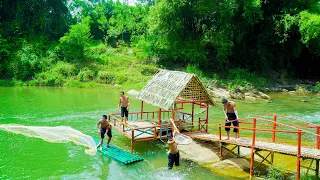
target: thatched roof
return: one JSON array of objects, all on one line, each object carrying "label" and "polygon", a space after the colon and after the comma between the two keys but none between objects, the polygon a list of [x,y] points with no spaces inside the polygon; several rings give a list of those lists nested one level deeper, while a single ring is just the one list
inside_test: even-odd
[{"label": "thatched roof", "polygon": [[174,103],[177,98],[187,100],[206,100],[208,105],[214,105],[212,98],[208,93],[197,76],[196,75],[178,71],[160,70],[154,75],[152,79],[148,81],[148,82],[140,92],[137,98],[141,100],[154,106],[159,107],[166,110],[172,108]]}]

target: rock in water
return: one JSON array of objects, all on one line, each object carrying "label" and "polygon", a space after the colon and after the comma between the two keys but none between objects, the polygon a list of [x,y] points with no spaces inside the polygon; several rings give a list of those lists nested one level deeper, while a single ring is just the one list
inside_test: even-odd
[{"label": "rock in water", "polygon": [[219,156],[216,153],[209,149],[205,147],[204,147],[197,143],[193,141],[192,142],[192,143],[188,145],[180,145],[178,146],[181,156],[181,158],[190,160],[197,163],[201,165],[204,164],[219,162],[220,160]]}]

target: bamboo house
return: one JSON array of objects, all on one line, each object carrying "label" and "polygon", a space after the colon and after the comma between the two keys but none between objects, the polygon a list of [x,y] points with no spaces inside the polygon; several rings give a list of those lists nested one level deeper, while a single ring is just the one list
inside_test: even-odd
[{"label": "bamboo house", "polygon": [[[136,97],[137,99],[141,100],[140,112],[129,112],[128,120],[126,124],[121,121],[120,113],[111,113],[108,118],[113,124],[114,128],[115,128],[131,140],[131,151],[133,151],[135,141],[136,142],[166,139],[168,132],[173,131],[172,124],[169,118],[173,119],[180,132],[188,134],[186,133],[197,131],[208,132],[209,107],[214,105],[214,102],[199,79],[196,75],[178,71],[160,70],[147,83]],[[155,107],[155,111],[144,111],[144,103],[150,104]],[[198,112],[194,111],[198,108]]]}]

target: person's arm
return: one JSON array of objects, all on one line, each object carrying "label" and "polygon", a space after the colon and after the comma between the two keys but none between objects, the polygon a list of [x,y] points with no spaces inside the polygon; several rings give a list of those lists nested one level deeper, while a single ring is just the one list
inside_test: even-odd
[{"label": "person's arm", "polygon": [[227,113],[225,109],[225,107],[223,107],[223,112],[226,120],[228,120]]},{"label": "person's arm", "polygon": [[99,120],[96,125],[97,132],[100,133],[99,126],[101,123],[101,121]]},{"label": "person's arm", "polygon": [[128,103],[127,111],[129,109],[130,105],[129,97],[127,97]]},{"label": "person's arm", "polygon": [[120,107],[121,103],[121,99],[120,97],[118,105],[118,110]]},{"label": "person's arm", "polygon": [[234,105],[234,111],[237,118],[236,120],[239,120],[238,111],[237,113],[236,105]]}]

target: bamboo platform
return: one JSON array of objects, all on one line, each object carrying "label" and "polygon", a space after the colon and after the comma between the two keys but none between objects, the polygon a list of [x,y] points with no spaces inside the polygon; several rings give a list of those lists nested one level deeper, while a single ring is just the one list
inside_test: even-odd
[{"label": "bamboo platform", "polygon": [[[219,136],[212,134],[205,133],[199,132],[195,132],[189,136],[195,139],[196,139],[209,141],[227,143],[228,144],[238,145],[244,147],[252,147],[252,141],[251,139],[241,138],[236,139],[234,138],[230,138],[230,140],[225,140],[227,137],[222,136],[222,140],[219,140]],[[267,142],[256,140],[255,143],[255,149],[271,151],[289,155],[297,156],[298,152],[298,150],[297,146],[286,144]],[[301,153],[300,157],[310,158],[315,159],[320,159],[320,149],[311,148],[307,147],[301,147]]]},{"label": "bamboo platform", "polygon": [[[103,143],[101,151],[100,148],[98,148],[98,152],[100,152],[104,155],[114,159],[121,163],[126,165],[129,164],[134,163],[139,161],[143,161],[144,159],[140,157],[123,150],[115,146],[111,145],[109,146],[111,147],[107,147],[105,143]],[[92,137],[97,145],[99,144],[100,140],[96,138]]]}]

